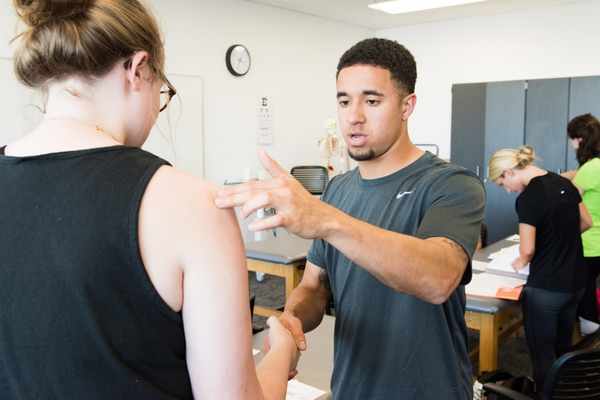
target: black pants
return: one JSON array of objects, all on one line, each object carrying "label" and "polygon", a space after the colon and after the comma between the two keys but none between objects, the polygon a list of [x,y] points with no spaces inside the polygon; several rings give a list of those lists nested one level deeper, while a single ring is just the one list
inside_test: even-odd
[{"label": "black pants", "polygon": [[525,333],[533,368],[533,376],[538,393],[542,391],[545,377],[552,364],[558,357],[567,352],[571,348],[572,335],[577,313],[577,307],[580,300],[583,295],[584,289],[576,293],[571,293],[551,291],[526,286],[522,293],[522,305]]},{"label": "black pants", "polygon": [[585,260],[588,277],[584,295],[579,305],[578,312],[578,316],[582,317],[593,322],[600,323],[597,306],[596,291],[597,286],[596,285],[597,279],[600,273],[600,257],[586,257]]}]

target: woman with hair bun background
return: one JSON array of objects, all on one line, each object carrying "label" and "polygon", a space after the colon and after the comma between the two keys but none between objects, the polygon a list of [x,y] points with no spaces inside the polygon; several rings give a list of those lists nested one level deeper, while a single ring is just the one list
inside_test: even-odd
[{"label": "woman with hair bun background", "polygon": [[521,300],[526,338],[533,367],[533,375],[537,391],[541,393],[546,375],[554,360],[570,348],[577,307],[584,291],[586,272],[582,267],[583,259],[581,232],[591,227],[591,219],[582,201],[578,191],[569,180],[534,165],[535,153],[529,145],[516,149],[503,149],[494,153],[489,163],[489,179],[510,192],[520,193],[516,201],[516,210],[519,219],[520,255],[511,265],[518,271],[530,263],[530,271],[527,282],[523,290]]},{"label": "woman with hair bun background", "polygon": [[30,133],[0,149],[0,396],[4,400],[53,399],[126,399],[130,400],[217,399],[285,399],[288,375],[294,370],[298,352],[292,335],[275,319],[270,319],[270,350],[256,369],[252,354],[247,268],[241,236],[233,213],[214,207],[215,187],[173,168],[165,161],[140,149],[156,120],[176,92],[164,75],[164,48],[156,20],[138,0],[13,0],[14,8],[27,27],[17,38],[14,64],[16,75],[25,85],[46,92],[47,102],[42,122]]},{"label": "woman with hair bun background", "polygon": [[576,155],[579,165],[578,171],[569,171],[566,176],[570,178],[581,193],[583,201],[592,217],[593,225],[590,229],[582,234],[585,263],[588,271],[586,290],[578,310],[581,331],[583,335],[594,333],[600,326],[596,294],[597,286],[597,279],[600,274],[600,122],[592,115],[588,113],[574,117],[567,126],[567,133],[572,146],[576,151]]}]

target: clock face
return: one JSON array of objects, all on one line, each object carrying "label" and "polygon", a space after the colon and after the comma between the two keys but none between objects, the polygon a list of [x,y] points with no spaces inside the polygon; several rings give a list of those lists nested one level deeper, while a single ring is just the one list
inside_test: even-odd
[{"label": "clock face", "polygon": [[226,54],[226,64],[229,72],[235,76],[242,76],[247,74],[250,70],[251,62],[250,54],[246,47],[242,45],[234,45],[229,47]]}]

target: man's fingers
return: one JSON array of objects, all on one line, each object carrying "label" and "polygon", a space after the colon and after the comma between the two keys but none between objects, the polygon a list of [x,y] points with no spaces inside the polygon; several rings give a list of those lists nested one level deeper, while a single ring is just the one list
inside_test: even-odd
[{"label": "man's fingers", "polygon": [[262,181],[254,180],[240,184],[223,186],[216,192],[216,197],[225,197],[236,194],[251,191],[268,190],[273,189],[278,187],[282,184],[281,180],[273,179],[263,180]]},{"label": "man's fingers", "polygon": [[249,230],[255,232],[282,227],[284,220],[281,214],[277,214],[267,218],[256,220],[247,226]]},{"label": "man's fingers", "polygon": [[258,194],[257,194],[248,199],[248,201],[244,203],[240,211],[242,218],[246,218],[253,213],[258,210],[264,208],[272,208],[271,201],[271,195],[267,192],[263,192]]},{"label": "man's fingers", "polygon": [[306,341],[304,333],[292,333],[292,334],[294,337],[294,339],[299,350],[304,351],[306,350],[307,344],[306,346]]},{"label": "man's fingers", "polygon": [[232,194],[227,196],[217,196],[214,201],[216,206],[219,208],[229,208],[241,206],[245,204],[252,196],[252,192],[248,191],[242,192],[236,194]]},{"label": "man's fingers", "polygon": [[282,323],[291,333],[295,341],[298,348],[302,351],[306,350],[306,339],[300,322],[296,319],[287,319],[282,319]]},{"label": "man's fingers", "polygon": [[216,197],[225,197],[244,192],[252,190],[255,184],[260,181],[251,181],[249,182],[232,185],[228,185],[220,188],[216,193]]},{"label": "man's fingers", "polygon": [[287,171],[280,165],[268,155],[264,149],[259,149],[258,154],[261,163],[266,170],[271,176],[275,178],[289,175]]}]

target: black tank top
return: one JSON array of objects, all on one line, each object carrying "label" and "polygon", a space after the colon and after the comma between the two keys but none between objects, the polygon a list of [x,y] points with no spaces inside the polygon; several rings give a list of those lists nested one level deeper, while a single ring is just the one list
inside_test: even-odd
[{"label": "black tank top", "polygon": [[4,149],[0,149],[0,399],[5,400],[81,400],[138,400],[189,399],[193,398],[186,364],[184,332],[181,315],[171,310],[155,289],[146,272],[139,252],[137,227],[141,198],[152,176],[165,161],[140,149],[121,146],[110,147],[26,157],[4,156]]}]

